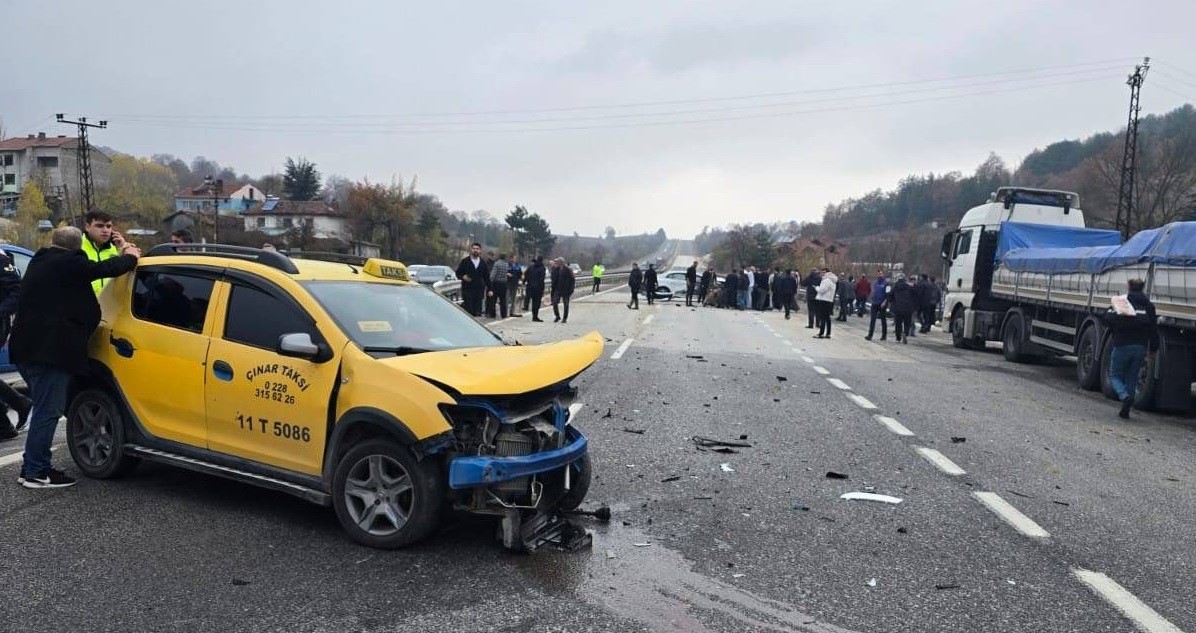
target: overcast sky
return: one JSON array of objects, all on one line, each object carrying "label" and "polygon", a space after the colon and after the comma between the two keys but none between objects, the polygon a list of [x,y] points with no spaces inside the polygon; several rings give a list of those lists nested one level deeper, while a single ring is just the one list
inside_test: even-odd
[{"label": "overcast sky", "polygon": [[1196,98],[1196,1],[834,2],[380,2],[4,2],[0,113],[10,134],[70,132],[51,118],[55,112],[110,119],[110,128],[94,134],[94,142],[135,154],[203,155],[253,175],[278,170],[287,155],[308,157],[325,173],[379,181],[417,176],[420,190],[436,194],[453,210],[485,209],[499,216],[518,203],[544,215],[558,233],[596,234],[611,224],[622,234],[664,229],[672,236],[690,236],[705,226],[751,221],[816,220],[826,203],[894,184],[907,173],[970,171],[994,150],[1012,166],[1036,146],[1124,126],[1127,93],[1124,78],[1144,54],[1159,60],[1143,91],[1143,113],[1161,113]]}]

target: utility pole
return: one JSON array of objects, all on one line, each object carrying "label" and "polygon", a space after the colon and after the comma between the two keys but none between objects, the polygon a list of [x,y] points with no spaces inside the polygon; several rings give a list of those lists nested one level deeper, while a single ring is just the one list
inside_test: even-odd
[{"label": "utility pole", "polygon": [[1118,204],[1115,225],[1122,233],[1123,240],[1130,237],[1134,207],[1134,200],[1137,140],[1140,105],[1140,91],[1149,68],[1150,58],[1146,56],[1143,63],[1136,66],[1134,73],[1128,77],[1127,84],[1130,88],[1130,99],[1128,119],[1120,178]]},{"label": "utility pole", "polygon": [[77,120],[66,120],[64,114],[56,114],[56,120],[60,123],[65,123],[77,126],[78,131],[77,154],[78,173],[79,185],[84,214],[92,210],[93,204],[93,186],[90,159],[90,144],[88,138],[88,128],[97,128],[102,129],[107,127],[107,121],[100,121],[96,123],[89,123],[85,117],[81,117]]}]

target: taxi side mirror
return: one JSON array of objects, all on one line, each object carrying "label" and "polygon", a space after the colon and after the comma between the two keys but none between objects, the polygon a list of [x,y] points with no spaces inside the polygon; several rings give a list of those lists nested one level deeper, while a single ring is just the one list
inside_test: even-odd
[{"label": "taxi side mirror", "polygon": [[285,334],[280,337],[277,351],[280,355],[305,359],[315,362],[323,362],[331,358],[330,349],[327,345],[314,343],[309,333],[303,332]]}]

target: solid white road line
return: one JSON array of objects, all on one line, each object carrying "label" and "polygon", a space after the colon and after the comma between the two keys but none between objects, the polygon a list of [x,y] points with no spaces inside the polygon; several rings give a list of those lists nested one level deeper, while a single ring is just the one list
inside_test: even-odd
[{"label": "solid white road line", "polygon": [[628,287],[627,284],[622,284],[611,288],[594,294],[584,296],[577,299],[574,301],[583,301],[597,296],[604,295],[608,293]]},{"label": "solid white road line", "polygon": [[849,391],[852,389],[845,382],[840,379],[836,378],[828,378],[827,381],[832,385],[841,390]]},{"label": "solid white road line", "polygon": [[848,392],[845,395],[859,406],[862,408],[871,410],[877,408],[875,404],[870,401],[866,398],[857,394]]},{"label": "solid white road line", "polygon": [[956,476],[966,474],[964,470],[940,452],[934,449],[926,447],[916,446],[913,449],[941,471],[947,474]]},{"label": "solid white road line", "polygon": [[810,364],[814,364],[815,360],[807,356],[803,356],[802,359],[805,362]]},{"label": "solid white road line", "polygon": [[628,339],[624,341],[610,357],[612,360],[616,360],[622,357],[635,339]]},{"label": "solid white road line", "polygon": [[652,322],[655,316],[654,314],[645,317],[642,322],[643,325],[647,325]]},{"label": "solid white road line", "polygon": [[898,435],[907,436],[912,436],[915,434],[895,419],[887,416],[879,415],[873,415],[876,420],[887,428],[892,432]]},{"label": "solid white road line", "polygon": [[1048,532],[995,493],[978,491],[972,493],[974,497],[1023,535],[1034,538],[1046,538],[1050,536]]},{"label": "solid white road line", "polygon": [[1081,569],[1073,569],[1073,574],[1099,596],[1107,601],[1127,618],[1134,622],[1138,629],[1146,633],[1183,633],[1180,629],[1168,621],[1116,582],[1104,574]]},{"label": "solid white road line", "polygon": [[830,374],[829,370],[826,369],[820,366],[813,366],[813,370],[820,375],[826,376]]}]

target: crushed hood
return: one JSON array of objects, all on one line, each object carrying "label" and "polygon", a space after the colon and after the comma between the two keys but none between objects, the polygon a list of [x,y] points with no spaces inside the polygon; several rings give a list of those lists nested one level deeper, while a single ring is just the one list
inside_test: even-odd
[{"label": "crushed hood", "polygon": [[418,354],[382,359],[385,364],[448,386],[465,395],[514,395],[534,391],[569,379],[587,368],[601,356],[604,348],[603,337],[595,331],[577,339],[540,345],[472,348]]}]

